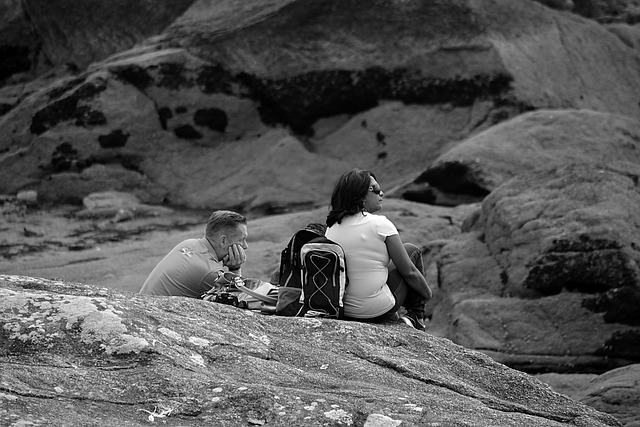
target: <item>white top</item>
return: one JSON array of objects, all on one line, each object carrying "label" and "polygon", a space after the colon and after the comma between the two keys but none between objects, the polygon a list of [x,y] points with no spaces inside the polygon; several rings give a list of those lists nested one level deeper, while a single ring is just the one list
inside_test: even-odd
[{"label": "white top", "polygon": [[345,315],[354,318],[371,318],[379,316],[389,311],[395,305],[395,298],[386,283],[388,275],[388,266],[390,259],[385,242],[387,236],[399,234],[393,223],[384,216],[367,213],[359,213],[352,216],[345,217],[340,224],[336,223],[327,229],[326,237],[341,245],[345,252],[349,283],[345,291],[344,304]]}]

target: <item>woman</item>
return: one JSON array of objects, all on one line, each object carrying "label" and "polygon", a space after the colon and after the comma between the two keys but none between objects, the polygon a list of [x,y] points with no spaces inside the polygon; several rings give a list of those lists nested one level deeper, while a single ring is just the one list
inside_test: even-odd
[{"label": "woman", "polygon": [[345,317],[361,320],[371,320],[376,321],[392,318],[401,305],[407,309],[406,317],[415,328],[424,330],[425,304],[433,296],[424,276],[421,251],[415,245],[403,243],[394,224],[384,216],[373,214],[381,209],[383,194],[373,172],[355,169],[343,174],[337,181],[332,192],[330,211],[327,217],[327,226],[326,237],[341,245],[345,252],[349,284],[345,291],[344,302]]}]

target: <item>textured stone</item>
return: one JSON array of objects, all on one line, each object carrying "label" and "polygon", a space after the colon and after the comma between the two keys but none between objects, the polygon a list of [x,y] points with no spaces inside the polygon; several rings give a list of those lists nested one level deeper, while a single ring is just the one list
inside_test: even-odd
[{"label": "textured stone", "polygon": [[593,379],[587,384],[585,388],[575,393],[572,397],[577,400],[587,404],[599,410],[605,411],[614,416],[626,426],[633,427],[640,425],[640,365],[635,364],[619,368],[603,374]]},{"label": "textured stone", "polygon": [[568,163],[594,160],[604,162],[628,161],[640,165],[640,124],[631,117],[588,110],[539,110],[522,114],[517,117],[494,126],[462,142],[442,155],[411,183],[396,192],[411,200],[431,199],[433,203],[446,204],[448,198],[458,202],[466,200],[480,201],[490,192],[510,179],[530,171],[543,170]]},{"label": "textured stone", "polygon": [[483,202],[481,215],[467,224],[467,232],[446,243],[436,258],[439,281],[439,299],[432,316],[432,330],[466,347],[482,350],[504,363],[530,372],[581,372],[598,373],[639,361],[638,332],[640,317],[637,306],[639,292],[640,236],[636,212],[640,207],[640,195],[637,184],[640,168],[627,162],[604,166],[594,163],[580,163],[525,174],[507,182],[489,194]]},{"label": "textured stone", "polygon": [[526,425],[549,426],[618,426],[622,425],[612,417],[556,393],[534,377],[510,369],[479,353],[399,324],[373,325],[344,321],[266,316],[200,300],[141,296],[72,283],[17,276],[0,276],[0,346],[2,418],[15,423],[118,425],[158,421],[196,425],[314,425],[364,425],[374,419],[402,421],[402,425],[490,424],[496,426]]},{"label": "textured stone", "polygon": [[[15,193],[66,172],[40,163],[61,143],[69,143],[78,153],[75,167],[83,169],[87,164],[120,162],[152,182],[150,187],[165,189],[167,202],[199,209],[216,203],[219,190],[203,191],[218,184],[226,189],[232,174],[239,190],[236,199],[222,206],[250,211],[279,212],[324,204],[329,195],[330,184],[305,194],[282,187],[260,192],[263,164],[252,161],[290,137],[297,139],[300,148],[289,153],[293,164],[309,162],[329,165],[310,174],[306,168],[292,168],[286,181],[328,182],[345,169],[356,166],[385,171],[390,188],[411,180],[459,142],[476,133],[528,110],[545,108],[586,109],[633,116],[638,110],[638,54],[624,46],[616,36],[598,24],[525,1],[444,1],[404,4],[374,2],[365,11],[357,1],[257,1],[242,7],[232,0],[221,2],[197,2],[159,36],[84,68],[31,97],[10,99],[0,127],[0,172],[11,179],[1,179],[0,192]],[[451,168],[430,177],[446,189],[438,193],[413,192],[412,200],[449,205],[479,201],[491,189],[467,162],[459,161]],[[25,2],[37,26],[54,40],[57,27],[63,40],[71,33],[53,12],[47,17],[31,10],[41,3]],[[141,32],[160,22],[155,20],[190,4],[178,2],[159,6]],[[99,184],[77,174],[77,189],[96,191]],[[270,157],[271,170],[285,170],[289,162]],[[204,118],[203,111],[222,111],[227,120]],[[62,202],[77,201],[87,193],[61,198]],[[274,132],[288,133],[281,138],[260,139]],[[101,5],[87,15],[114,7]],[[77,38],[69,36],[70,46],[77,46]]]}]

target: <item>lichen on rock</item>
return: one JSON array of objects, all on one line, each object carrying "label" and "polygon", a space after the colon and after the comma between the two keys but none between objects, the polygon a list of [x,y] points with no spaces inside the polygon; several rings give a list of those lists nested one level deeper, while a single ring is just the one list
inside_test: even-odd
[{"label": "lichen on rock", "polygon": [[10,353],[18,347],[36,353],[43,347],[50,349],[63,347],[71,350],[78,349],[82,352],[100,351],[109,356],[140,353],[148,350],[150,344],[135,331],[127,327],[120,311],[113,306],[100,299],[79,296],[49,295],[37,293],[21,293],[6,289],[1,289],[0,310],[3,320],[4,349]]}]

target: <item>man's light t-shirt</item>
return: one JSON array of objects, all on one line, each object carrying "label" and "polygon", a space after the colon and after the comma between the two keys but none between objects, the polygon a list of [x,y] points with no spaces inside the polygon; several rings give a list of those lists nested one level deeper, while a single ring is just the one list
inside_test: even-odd
[{"label": "man's light t-shirt", "polygon": [[217,276],[218,271],[225,269],[222,262],[217,260],[214,249],[205,238],[185,240],[177,245],[158,263],[144,283],[140,291],[142,294],[199,298],[211,288]]},{"label": "man's light t-shirt", "polygon": [[386,284],[390,259],[385,242],[386,237],[399,233],[394,224],[383,215],[365,214],[358,213],[352,216],[345,217],[340,224],[334,224],[326,230],[326,237],[341,245],[345,253],[349,283],[345,292],[344,302],[345,316],[359,318],[373,318],[386,313],[394,306],[395,300],[392,293]]}]

